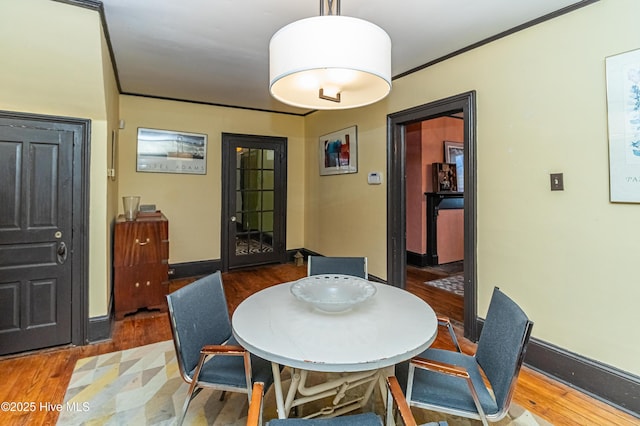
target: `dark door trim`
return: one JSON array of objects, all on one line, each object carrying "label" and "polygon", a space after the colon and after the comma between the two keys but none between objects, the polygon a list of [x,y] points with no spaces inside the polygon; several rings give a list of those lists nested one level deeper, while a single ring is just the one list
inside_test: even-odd
[{"label": "dark door trim", "polygon": [[86,119],[25,113],[0,110],[0,118],[16,121],[16,125],[32,128],[62,130],[73,132],[73,177],[72,182],[73,192],[78,199],[73,201],[72,211],[73,216],[72,255],[72,278],[71,333],[72,345],[83,345],[88,343],[88,285],[89,215],[90,136],[91,128],[91,121]]},{"label": "dark door trim", "polygon": [[465,288],[464,311],[464,327],[465,337],[475,341],[477,337],[476,247],[477,243],[476,226],[476,178],[477,174],[476,163],[476,132],[475,91],[471,91],[388,115],[387,120],[387,156],[388,160],[387,213],[387,281],[391,284],[402,288],[406,286],[406,125],[417,122],[449,115],[453,112],[462,112],[464,116],[464,187],[464,233],[465,237],[464,250],[464,270]]},{"label": "dark door trim", "polygon": [[233,191],[229,186],[227,177],[236,166],[232,161],[229,145],[239,141],[250,146],[266,142],[282,146],[279,152],[280,157],[278,162],[280,166],[275,179],[275,189],[281,195],[274,198],[274,209],[283,213],[282,217],[274,217],[274,225],[277,220],[280,225],[274,228],[274,241],[279,241],[280,247],[274,247],[280,254],[277,261],[285,264],[288,260],[286,249],[286,226],[287,190],[287,138],[283,137],[226,133],[222,133],[222,165],[221,169],[222,195],[221,222],[221,249],[222,271],[228,271],[231,267],[228,252],[230,245],[230,239],[228,229],[230,216],[234,214],[231,210],[229,197]]}]

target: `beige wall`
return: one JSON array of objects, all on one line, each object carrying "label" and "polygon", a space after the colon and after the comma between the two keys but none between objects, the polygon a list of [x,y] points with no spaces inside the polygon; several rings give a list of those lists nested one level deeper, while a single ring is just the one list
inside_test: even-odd
[{"label": "beige wall", "polygon": [[[613,204],[609,202],[605,72],[605,57],[638,48],[640,4],[637,0],[605,0],[502,39],[395,81],[390,97],[374,106],[343,112],[319,112],[307,117],[308,168],[306,246],[327,255],[360,253],[370,256],[371,273],[384,277],[386,257],[385,188],[366,186],[366,171],[386,169],[386,114],[473,90],[477,91],[478,260],[479,314],[484,317],[492,289],[496,284],[518,301],[535,322],[533,337],[639,375],[640,348],[633,336],[640,317],[637,305],[640,295],[636,268],[640,230],[636,225],[640,207],[636,204]],[[318,177],[313,152],[318,135],[353,124],[359,125],[359,171],[358,175]],[[565,192],[549,191],[549,174],[553,172],[564,172]],[[344,222],[330,220],[340,213]]]},{"label": "beige wall", "polygon": [[[306,117],[305,124],[306,146],[306,188],[307,200],[305,204],[305,248],[324,255],[339,256],[367,256],[369,273],[382,278],[386,277],[386,100],[370,106],[347,111],[316,112]],[[319,136],[348,127],[357,124],[358,164],[358,172],[354,174],[319,176]],[[383,185],[367,185],[367,174],[374,171],[383,173]]]},{"label": "beige wall", "polygon": [[[304,247],[328,255],[367,255],[372,275],[386,278],[386,114],[472,90],[477,90],[478,190],[478,244],[479,314],[485,314],[492,287],[497,284],[517,300],[535,321],[534,336],[563,348],[639,375],[640,350],[632,336],[639,321],[640,288],[635,270],[639,232],[635,226],[639,212],[637,204],[613,204],[608,201],[608,162],[604,58],[638,47],[640,3],[635,0],[604,0],[395,81],[391,96],[375,105],[348,111],[314,113],[306,118],[275,114],[121,96],[119,115],[128,124],[119,134],[119,151],[116,182],[107,181],[110,133],[115,113],[112,76],[105,69],[104,44],[101,38],[100,19],[95,11],[47,0],[5,0],[0,3],[0,49],[5,59],[0,70],[0,105],[2,109],[91,119],[90,316],[105,315],[108,305],[109,225],[116,211],[123,211],[118,197],[131,193],[142,195],[143,202],[156,203],[170,217],[171,263],[213,259],[220,257],[220,132],[284,136],[289,138],[288,248]],[[135,173],[135,130],[137,126],[208,133],[208,172],[206,177]],[[354,175],[318,176],[318,136],[353,125],[358,125],[359,172]],[[549,192],[550,172],[565,172],[565,192]],[[371,171],[383,172],[383,185],[366,185],[366,174]]]},{"label": "beige wall", "polygon": [[[90,215],[88,227],[90,244],[89,255],[89,316],[106,315],[107,309],[110,234],[104,222],[107,216],[106,177],[106,157],[109,128],[107,121],[109,115],[114,115],[113,99],[117,97],[112,81],[112,72],[104,67],[103,54],[104,46],[99,14],[91,10],[49,0],[3,0],[0,4],[0,50],[3,58],[0,70],[0,109],[40,114],[73,117],[91,120],[90,161]],[[107,91],[111,100],[107,114]]]},{"label": "beige wall", "polygon": [[[154,204],[169,218],[170,263],[216,260],[221,259],[221,207],[222,201],[221,172],[221,133],[235,133],[286,137],[288,158],[287,229],[287,248],[303,248],[304,196],[304,168],[303,117],[289,115],[203,105],[130,96],[120,96],[120,116],[125,122],[125,128],[119,132],[119,196],[140,195],[142,204]],[[197,175],[136,172],[136,140],[138,127],[208,134],[207,175]],[[123,209],[119,204],[118,210],[121,214]]]},{"label": "beige wall", "polygon": [[[109,170],[113,168],[115,173],[117,157],[119,110],[119,92],[106,40],[103,33],[102,40],[102,50],[104,81],[105,100],[107,119],[107,140],[102,158],[106,158],[105,167]],[[116,174],[106,179],[106,206],[103,212],[104,220],[99,222],[101,226],[106,227],[106,236],[107,252],[104,260],[107,274],[107,285],[103,292],[93,292],[98,295],[92,305],[102,306],[104,302],[98,299],[100,294],[104,294],[107,303],[103,306],[109,307],[111,301],[112,271],[112,254],[111,245],[114,223],[113,219],[117,216],[119,199],[118,194],[119,181]]]}]

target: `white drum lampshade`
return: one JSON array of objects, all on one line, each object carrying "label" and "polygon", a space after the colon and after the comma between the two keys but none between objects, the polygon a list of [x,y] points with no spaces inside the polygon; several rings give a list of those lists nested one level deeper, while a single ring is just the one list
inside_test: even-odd
[{"label": "white drum lampshade", "polygon": [[314,109],[344,109],[364,106],[378,101],[387,96],[391,89],[391,40],[385,31],[370,22],[352,17],[326,15],[299,20],[287,25],[274,34],[270,42],[270,91],[273,97],[284,103],[298,107]]}]

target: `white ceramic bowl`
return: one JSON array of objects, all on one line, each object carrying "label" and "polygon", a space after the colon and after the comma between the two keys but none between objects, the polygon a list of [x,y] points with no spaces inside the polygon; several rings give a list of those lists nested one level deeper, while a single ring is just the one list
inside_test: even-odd
[{"label": "white ceramic bowl", "polygon": [[374,296],[376,292],[376,287],[367,280],[353,276],[333,274],[323,274],[303,278],[293,283],[290,288],[291,293],[298,299],[312,305],[317,309],[326,312],[334,313],[347,311],[356,305],[365,301]]}]

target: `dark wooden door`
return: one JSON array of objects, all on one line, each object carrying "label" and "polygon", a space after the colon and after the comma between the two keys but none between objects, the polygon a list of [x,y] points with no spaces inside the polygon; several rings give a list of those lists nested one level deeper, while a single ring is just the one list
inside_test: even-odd
[{"label": "dark wooden door", "polygon": [[286,262],[285,236],[286,232],[286,138],[244,135],[223,134],[223,213],[222,224],[223,264],[225,269],[268,263]]},{"label": "dark wooden door", "polygon": [[65,344],[72,342],[72,280],[73,160],[74,132],[61,129],[28,128],[5,121],[0,121],[0,218],[0,355]]}]

